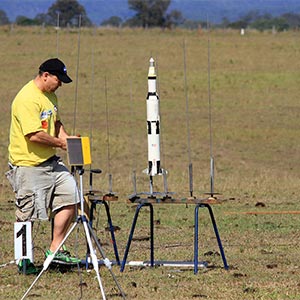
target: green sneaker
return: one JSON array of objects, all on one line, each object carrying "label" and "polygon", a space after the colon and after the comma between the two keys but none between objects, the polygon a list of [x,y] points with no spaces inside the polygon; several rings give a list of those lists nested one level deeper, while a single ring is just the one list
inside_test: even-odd
[{"label": "green sneaker", "polygon": [[38,272],[38,271],[34,265],[30,260],[31,259],[21,259],[18,264],[18,270],[20,274],[30,275],[39,273]]},{"label": "green sneaker", "polygon": [[[67,251],[65,246],[63,246],[63,249],[58,251],[55,255],[52,261],[53,263],[62,264],[66,264],[71,265],[78,264],[82,261],[81,260],[75,257],[72,257],[69,251]],[[54,253],[49,250],[47,250],[46,253],[46,257],[48,257],[50,255]]]}]

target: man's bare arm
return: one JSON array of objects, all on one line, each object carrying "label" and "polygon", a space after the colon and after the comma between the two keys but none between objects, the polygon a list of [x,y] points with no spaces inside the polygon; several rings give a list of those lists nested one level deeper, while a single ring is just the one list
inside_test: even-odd
[{"label": "man's bare arm", "polygon": [[66,139],[61,138],[57,137],[53,137],[51,136],[47,133],[43,131],[39,131],[37,132],[31,133],[27,135],[28,139],[32,142],[40,143],[44,145],[47,145],[51,147],[55,147],[60,148],[64,150],[66,150]]},{"label": "man's bare arm", "polygon": [[65,139],[69,136],[64,127],[62,123],[60,122],[62,121],[56,121],[55,124],[55,129],[56,137],[63,139]]}]

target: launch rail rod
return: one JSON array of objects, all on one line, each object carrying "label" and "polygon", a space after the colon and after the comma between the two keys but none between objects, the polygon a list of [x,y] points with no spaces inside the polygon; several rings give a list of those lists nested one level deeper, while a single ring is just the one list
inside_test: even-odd
[{"label": "launch rail rod", "polygon": [[132,154],[133,152],[133,170],[132,177],[133,189],[134,195],[137,195],[137,191],[136,174],[137,161],[136,158],[137,156],[135,152],[136,148],[134,144],[134,135],[133,130],[135,127],[133,121],[136,120],[134,112],[133,94],[132,89],[132,81],[130,78],[130,109],[132,117],[131,118],[132,124],[130,132],[131,144],[131,148],[133,149]]},{"label": "launch rail rod", "polygon": [[59,37],[60,21],[60,14],[58,11],[57,16],[56,32],[56,56],[59,57]]},{"label": "launch rail rod", "polygon": [[[164,141],[162,132],[161,127],[162,129],[162,115],[160,112],[160,129],[161,143],[160,141],[162,157],[161,163],[162,161],[164,165],[164,169],[162,169],[163,183],[164,191],[165,195],[168,195],[169,194],[167,178],[168,172],[167,172],[165,155],[164,146]],[[157,91],[158,95],[160,95],[160,84],[159,80],[160,76],[159,75],[159,69],[158,60],[157,56],[155,60],[156,62],[156,68],[157,80],[156,78],[157,84]],[[152,196],[153,192],[153,178],[151,175],[150,180],[150,193]],[[159,96],[159,101],[160,101],[160,97]]]},{"label": "launch rail rod", "polygon": [[183,53],[184,73],[184,86],[185,94],[186,114],[187,134],[188,158],[189,162],[189,188],[190,196],[193,197],[193,169],[191,155],[191,150],[190,135],[190,131],[189,112],[189,101],[188,94],[187,75],[186,56],[186,41],[184,38],[183,45]]},{"label": "launch rail rod", "polygon": [[[93,123],[94,125],[93,118],[94,120],[93,115],[94,97],[94,77],[95,79],[94,73],[95,75],[94,68],[94,43],[92,43],[91,56],[91,85],[90,104],[90,121],[89,125],[90,137],[90,145],[92,150],[93,140]],[[95,38],[95,29],[94,27],[93,36],[93,42]],[[90,165],[90,173],[91,171],[91,163]]]},{"label": "launch rail rod", "polygon": [[105,89],[105,99],[106,117],[106,125],[107,143],[107,161],[108,173],[109,189],[109,193],[112,193],[112,176],[110,172],[110,166],[111,168],[110,161],[110,140],[109,121],[109,116],[108,105],[107,86],[107,80],[106,75],[104,79]]},{"label": "launch rail rod", "polygon": [[77,112],[78,94],[78,84],[79,66],[80,50],[81,24],[81,15],[79,15],[78,22],[78,34],[77,53],[77,63],[76,72],[75,91],[74,110],[73,129],[73,135],[75,135],[76,129],[76,120]]},{"label": "launch rail rod", "polygon": [[207,44],[207,52],[208,64],[207,68],[208,84],[208,103],[209,123],[209,140],[210,146],[209,144],[210,152],[210,195],[213,196],[214,194],[214,165],[213,146],[212,125],[212,109],[211,88],[211,57],[210,32],[210,28],[208,18],[207,19],[207,31],[208,35]]}]

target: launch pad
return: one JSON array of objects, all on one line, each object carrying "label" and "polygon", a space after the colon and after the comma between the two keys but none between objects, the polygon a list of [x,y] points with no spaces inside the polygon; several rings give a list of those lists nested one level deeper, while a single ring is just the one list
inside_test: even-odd
[{"label": "launch pad", "polygon": [[[93,221],[95,218],[96,206],[99,205],[101,206],[104,205],[106,214],[108,227],[111,235],[111,240],[113,247],[114,253],[116,260],[116,264],[120,266],[120,262],[117,244],[115,236],[115,228],[113,225],[109,205],[108,203],[118,201],[118,196],[111,192],[106,193],[102,193],[101,191],[94,190],[93,185],[93,174],[99,174],[103,172],[99,169],[90,169],[89,180],[89,189],[87,193],[85,193],[85,203],[87,207],[84,208],[85,212],[88,216],[88,221],[91,228],[93,228]],[[85,264],[88,265],[88,261],[86,258]],[[89,258],[89,253],[87,253],[86,257]]]},{"label": "launch pad", "polygon": [[[143,207],[149,207],[150,218],[149,222],[150,230],[150,261],[142,265],[153,267],[156,265],[162,266],[166,266],[167,264],[160,261],[155,261],[154,256],[154,205],[161,204],[195,204],[194,215],[194,256],[193,263],[186,263],[186,266],[190,266],[193,265],[194,269],[194,274],[198,274],[198,268],[202,266],[202,262],[199,262],[198,255],[199,249],[198,245],[199,237],[199,208],[207,208],[209,213],[211,222],[213,227],[224,266],[224,269],[228,270],[228,266],[222,244],[218,229],[213,212],[211,205],[214,204],[219,204],[222,202],[216,198],[210,197],[203,199],[191,198],[175,199],[170,197],[166,198],[158,198],[151,196],[153,197],[142,198],[138,198],[133,201],[132,200],[128,200],[129,203],[133,203],[137,204],[136,211],[133,220],[130,232],[120,270],[123,272],[125,268],[126,263],[129,252],[135,229],[138,218],[140,212]],[[178,265],[180,262],[174,262],[168,265]],[[131,261],[130,265],[135,265]]]}]

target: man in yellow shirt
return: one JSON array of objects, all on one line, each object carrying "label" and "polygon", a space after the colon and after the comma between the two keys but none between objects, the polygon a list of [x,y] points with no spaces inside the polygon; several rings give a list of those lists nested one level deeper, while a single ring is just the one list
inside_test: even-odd
[{"label": "man in yellow shirt", "polygon": [[[54,214],[53,239],[46,255],[52,254],[57,248],[65,236],[70,225],[74,218],[76,205],[79,201],[78,192],[74,178],[56,154],[56,148],[66,149],[66,139],[68,135],[60,120],[57,99],[55,92],[62,84],[73,82],[67,73],[67,69],[61,60],[56,58],[48,60],[41,64],[38,75],[21,89],[13,101],[11,109],[11,119],[9,153],[9,164],[11,169],[8,176],[16,196],[16,221],[34,221],[35,219],[48,220],[49,210]],[[78,259],[70,256],[70,253],[65,250],[59,250],[53,261],[68,263],[79,263]],[[19,267],[20,272],[26,263],[30,274],[36,270],[30,261],[20,260]]]}]

